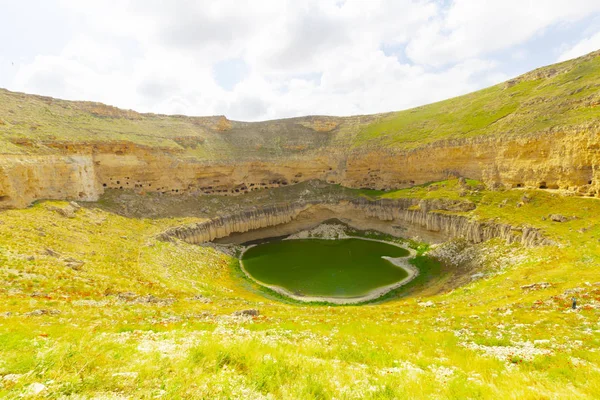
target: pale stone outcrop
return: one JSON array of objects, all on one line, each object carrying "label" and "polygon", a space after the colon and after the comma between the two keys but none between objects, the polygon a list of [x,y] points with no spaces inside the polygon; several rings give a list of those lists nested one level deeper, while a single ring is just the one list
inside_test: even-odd
[{"label": "pale stone outcrop", "polygon": [[[403,199],[370,201],[364,198],[359,198],[330,203],[320,201],[302,202],[257,208],[215,218],[199,223],[170,229],[159,236],[163,240],[179,239],[194,244],[199,244],[230,236],[237,233],[258,232],[252,239],[271,236],[273,231],[264,230],[264,235],[260,235],[262,229],[269,227],[291,225],[297,220],[304,219],[304,227],[317,225],[327,219],[337,218],[352,225],[363,227],[373,226],[370,220],[384,222],[382,230],[398,228],[397,224],[415,234],[424,234],[433,233],[432,238],[440,240],[462,237],[473,243],[477,243],[496,238],[502,239],[509,243],[520,243],[526,246],[535,246],[551,244],[537,229],[525,226],[517,227],[493,222],[477,221],[466,215],[446,213],[450,210],[468,211],[473,209],[474,205],[467,201]],[[247,240],[248,236],[241,236],[240,241]]]},{"label": "pale stone outcrop", "polygon": [[148,192],[236,195],[259,189],[284,186],[314,179],[356,188],[395,189],[460,176],[481,180],[490,186],[560,189],[567,189],[581,194],[597,196],[600,192],[600,126],[592,124],[581,127],[516,137],[483,137],[439,142],[409,151],[394,151],[383,148],[366,148],[349,152],[333,147],[323,147],[302,155],[283,155],[279,157],[236,160],[203,161],[160,148],[146,148],[129,144],[117,144],[66,146],[60,150],[62,155],[0,155],[0,208],[24,207],[39,199],[66,199],[97,200],[105,189],[134,190],[142,194]]}]

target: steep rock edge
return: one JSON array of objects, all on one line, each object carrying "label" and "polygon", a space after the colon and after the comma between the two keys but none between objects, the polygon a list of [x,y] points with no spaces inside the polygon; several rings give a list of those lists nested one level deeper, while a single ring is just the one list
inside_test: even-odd
[{"label": "steep rock edge", "polygon": [[387,199],[372,201],[365,198],[357,198],[333,202],[319,201],[300,202],[259,208],[214,218],[200,223],[172,228],[159,235],[159,239],[164,240],[178,239],[193,244],[199,244],[225,238],[228,242],[241,243],[251,240],[289,234],[315,226],[331,218],[336,218],[357,229],[375,229],[398,236],[410,237],[417,236],[430,242],[437,242],[460,237],[474,243],[478,243],[495,238],[503,239],[508,243],[520,243],[528,247],[554,244],[537,229],[526,226],[518,227],[494,222],[476,221],[464,215],[450,213],[474,210],[475,206],[472,202],[449,200]]},{"label": "steep rock edge", "polygon": [[57,145],[60,155],[0,155],[0,208],[22,208],[39,199],[77,200],[96,201],[106,189],[132,189],[142,194],[146,192],[236,195],[255,190],[289,185],[312,179],[318,179],[355,188],[396,189],[457,176],[467,177],[483,181],[490,186],[565,189],[585,195],[600,196],[600,124],[590,125],[517,137],[481,137],[439,142],[409,151],[394,151],[383,148],[362,148],[349,151],[335,147],[323,147],[306,154],[272,158],[261,158],[237,161],[201,161],[176,152],[124,143],[66,145],[62,148]]}]

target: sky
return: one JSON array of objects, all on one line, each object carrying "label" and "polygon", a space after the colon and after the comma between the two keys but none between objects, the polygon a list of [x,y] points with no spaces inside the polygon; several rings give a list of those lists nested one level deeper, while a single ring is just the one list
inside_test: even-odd
[{"label": "sky", "polygon": [[600,48],[600,0],[293,0],[218,0],[212,1],[160,0],[0,0],[0,87],[15,91],[45,95],[63,99],[96,101],[142,112],[195,115],[224,115],[233,120],[252,121],[308,115],[344,115],[367,114],[406,109],[466,93],[498,83],[535,68],[582,55]]}]

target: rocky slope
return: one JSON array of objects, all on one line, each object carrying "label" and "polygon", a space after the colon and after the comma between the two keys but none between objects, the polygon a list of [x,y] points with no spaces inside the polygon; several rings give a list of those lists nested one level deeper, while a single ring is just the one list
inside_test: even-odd
[{"label": "rocky slope", "polygon": [[587,195],[599,195],[600,119],[598,88],[600,84],[600,53],[596,52],[581,58],[538,70],[505,83],[461,97],[403,112],[353,117],[308,117],[253,123],[230,121],[223,117],[193,117],[141,114],[95,103],[72,102],[36,96],[0,91],[0,208],[19,208],[39,199],[64,199],[97,200],[106,189],[132,190],[141,194],[150,192],[235,195],[259,189],[289,185],[316,178],[349,187],[385,189],[405,187],[455,176],[463,176],[483,181],[490,186],[560,188]]},{"label": "rocky slope", "polygon": [[358,229],[374,229],[396,235],[407,237],[417,236],[430,242],[443,241],[458,237],[464,238],[473,243],[478,243],[495,238],[503,239],[508,243],[520,243],[526,246],[535,246],[552,244],[537,229],[526,226],[513,227],[507,224],[476,221],[465,215],[446,213],[444,212],[461,212],[473,210],[476,206],[468,201],[404,199],[385,199],[373,201],[363,198],[356,198],[332,202],[312,201],[262,207],[217,217],[200,223],[168,229],[158,237],[163,240],[179,239],[195,245],[227,237],[228,242],[241,243],[252,240],[290,234],[305,229],[311,228],[331,218],[336,218]]}]

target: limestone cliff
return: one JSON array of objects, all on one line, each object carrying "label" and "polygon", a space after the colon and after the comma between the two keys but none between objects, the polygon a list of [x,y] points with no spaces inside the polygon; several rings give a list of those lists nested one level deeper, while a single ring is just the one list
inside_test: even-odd
[{"label": "limestone cliff", "polygon": [[237,195],[259,189],[290,185],[314,179],[356,188],[393,189],[459,176],[480,180],[491,186],[565,189],[585,195],[600,196],[600,96],[597,89],[600,84],[600,51],[574,60],[540,69],[505,83],[453,99],[401,112],[349,117],[312,116],[260,122],[231,121],[223,116],[195,117],[143,114],[95,103],[67,101],[0,90],[0,208],[23,207],[38,199],[74,199],[97,200],[107,188],[139,192]]},{"label": "limestone cliff", "polygon": [[314,179],[319,179],[349,187],[383,189],[399,188],[459,176],[481,180],[490,185],[550,189],[561,188],[587,195],[598,195],[600,191],[600,124],[583,129],[511,138],[478,138],[439,143],[411,151],[394,151],[383,149],[367,149],[346,154],[319,152],[297,158],[232,162],[200,161],[169,152],[131,146],[120,146],[120,150],[108,151],[91,146],[65,152],[62,156],[20,155],[0,155],[0,208],[23,207],[38,199],[74,199],[97,200],[106,188],[146,192],[236,195],[259,189],[283,186]]},{"label": "limestone cliff", "polygon": [[257,208],[215,218],[196,224],[173,228],[160,235],[161,240],[179,239],[190,243],[197,244],[224,238],[234,242],[241,242],[291,233],[317,225],[328,219],[336,218],[352,226],[362,229],[371,228],[397,235],[412,236],[418,235],[430,241],[440,241],[458,237],[464,238],[474,243],[478,243],[494,238],[500,238],[511,244],[517,242],[527,246],[535,246],[552,244],[538,230],[527,226],[519,227],[491,222],[475,221],[464,215],[445,213],[449,211],[467,211],[475,208],[472,203],[463,201],[404,199],[372,201],[362,198],[334,202],[312,201]]}]

